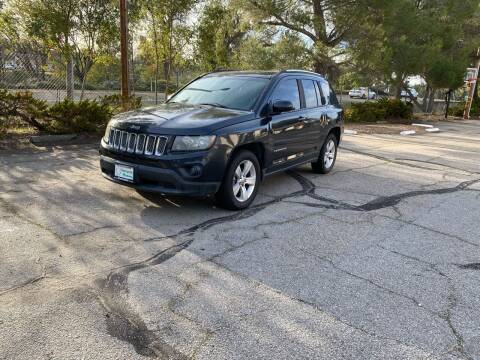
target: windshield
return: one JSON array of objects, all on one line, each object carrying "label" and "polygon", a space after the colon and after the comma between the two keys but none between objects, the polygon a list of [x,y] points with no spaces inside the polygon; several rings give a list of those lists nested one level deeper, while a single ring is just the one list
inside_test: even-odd
[{"label": "windshield", "polygon": [[244,76],[213,76],[201,78],[191,83],[168,101],[169,103],[174,102],[196,105],[202,104],[241,110],[251,110],[260,95],[270,80],[265,78],[250,77]]}]

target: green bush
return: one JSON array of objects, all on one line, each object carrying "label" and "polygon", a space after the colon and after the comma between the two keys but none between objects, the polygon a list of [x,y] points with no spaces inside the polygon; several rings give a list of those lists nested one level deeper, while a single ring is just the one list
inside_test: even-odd
[{"label": "green bush", "polygon": [[109,105],[90,100],[84,100],[77,102],[67,99],[50,107],[45,113],[45,117],[48,122],[47,131],[54,133],[68,133],[91,132],[102,132],[112,115],[112,110]]},{"label": "green bush", "polygon": [[[459,117],[463,117],[465,106],[466,105],[465,102],[461,102],[463,103],[460,103],[450,107],[448,111],[448,115],[451,116]],[[470,112],[473,113],[473,112],[474,111]]]},{"label": "green bush", "polygon": [[0,122],[4,124],[5,128],[8,124],[15,120],[19,120],[40,130],[46,130],[46,125],[43,118],[48,107],[46,102],[34,98],[30,92],[10,92],[0,89]]},{"label": "green bush", "polygon": [[413,116],[413,106],[398,99],[381,99],[377,101],[370,101],[359,103],[352,103],[350,108],[345,111],[345,120],[348,122],[375,122],[396,119],[411,119]]},{"label": "green bush", "polygon": [[[104,96],[99,99],[100,103],[110,107],[113,114],[121,113],[123,110],[121,94],[114,94],[112,95],[108,95]],[[142,104],[141,97],[130,96],[128,101],[127,108],[130,110],[135,110],[141,108]]]},{"label": "green bush", "polygon": [[[8,127],[15,123],[27,124],[43,132],[56,134],[88,132],[102,132],[106,125],[113,115],[123,111],[121,104],[121,99],[120,95],[105,96],[98,101],[92,100],[85,100],[77,102],[68,99],[50,106],[44,101],[34,98],[30,92],[10,92],[0,89],[0,134],[5,133]],[[129,110],[137,109],[141,107],[141,98],[131,96],[129,102]]]}]

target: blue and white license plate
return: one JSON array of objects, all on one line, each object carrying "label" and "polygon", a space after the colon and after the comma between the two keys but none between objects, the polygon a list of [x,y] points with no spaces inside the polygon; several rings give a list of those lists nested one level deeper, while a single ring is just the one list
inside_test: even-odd
[{"label": "blue and white license plate", "polygon": [[134,180],[134,169],[133,167],[119,164],[115,164],[115,177],[120,180],[128,181],[129,182],[133,182]]}]

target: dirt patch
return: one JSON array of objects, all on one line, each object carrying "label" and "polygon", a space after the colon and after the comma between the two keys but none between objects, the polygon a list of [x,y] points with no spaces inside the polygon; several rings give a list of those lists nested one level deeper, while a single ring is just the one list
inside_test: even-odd
[{"label": "dirt patch", "polygon": [[8,133],[2,137],[0,137],[0,151],[27,150],[35,150],[51,146],[79,145],[86,144],[99,143],[102,135],[92,134],[80,134],[71,140],[67,141],[61,141],[57,143],[53,142],[48,144],[42,144],[36,145],[31,142],[31,137],[37,135],[41,135],[38,131],[34,131],[29,132],[17,133]]},{"label": "dirt patch", "polygon": [[416,126],[412,126],[410,121],[410,124],[371,123],[353,124],[349,124],[345,125],[345,129],[356,131],[360,134],[398,134],[403,131],[415,130],[418,133],[425,133],[425,128],[420,127]]},{"label": "dirt patch", "polygon": [[415,121],[419,121],[423,122],[434,123],[445,121],[453,121],[458,120],[462,121],[464,119],[460,117],[450,116],[449,115],[447,119],[446,120],[444,115],[442,114],[415,114]]}]

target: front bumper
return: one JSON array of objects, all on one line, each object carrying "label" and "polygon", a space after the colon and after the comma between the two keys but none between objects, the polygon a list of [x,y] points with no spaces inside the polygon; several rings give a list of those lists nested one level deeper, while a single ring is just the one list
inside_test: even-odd
[{"label": "front bumper", "polygon": [[[175,195],[197,196],[200,197],[207,196],[217,192],[220,186],[221,182],[214,182],[194,181],[188,180],[183,177],[176,171],[172,169],[164,168],[115,159],[105,155],[100,155],[100,162],[101,170],[104,177],[116,183],[134,188],[141,191]],[[134,178],[133,182],[123,181],[115,177],[115,165],[116,163],[133,167],[134,171]]]}]

